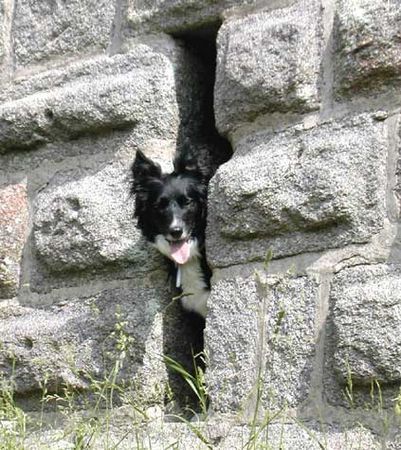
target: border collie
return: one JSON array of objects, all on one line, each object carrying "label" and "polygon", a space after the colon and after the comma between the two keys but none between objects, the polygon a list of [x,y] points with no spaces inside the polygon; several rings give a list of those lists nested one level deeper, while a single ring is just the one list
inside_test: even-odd
[{"label": "border collie", "polygon": [[195,312],[206,318],[207,308],[207,300],[209,295],[211,271],[207,264],[205,254],[205,233],[207,209],[207,189],[208,183],[216,168],[207,159],[201,160],[199,155],[195,157],[189,153],[176,157],[174,161],[174,171],[168,174],[163,173],[160,166],[144,155],[141,151],[137,151],[135,159],[131,169],[133,178],[131,188],[132,193],[135,197],[135,205],[134,216],[138,219],[137,225],[146,239],[168,259],[176,281],[175,285],[182,290],[181,300],[183,307],[188,311]]}]

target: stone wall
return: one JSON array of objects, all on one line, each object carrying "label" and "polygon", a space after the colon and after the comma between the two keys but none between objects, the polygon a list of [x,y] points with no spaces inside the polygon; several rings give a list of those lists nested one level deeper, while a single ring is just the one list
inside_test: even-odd
[{"label": "stone wall", "polygon": [[[183,385],[168,372],[161,357],[166,353],[188,363],[194,325],[171,299],[163,259],[145,244],[132,220],[133,200],[128,196],[129,166],[138,148],[168,168],[172,155],[185,139],[227,146],[214,130],[231,143],[234,157],[220,167],[210,183],[207,252],[214,275],[205,332],[210,416],[241,423],[280,411],[320,432],[322,426],[330,430],[332,448],[345,448],[346,431],[361,423],[379,435],[373,445],[369,433],[362,434],[362,449],[398,438],[397,416],[392,414],[401,383],[401,253],[399,233],[401,68],[401,6],[397,0],[224,0],[219,2],[174,0],[54,1],[0,0],[0,363],[0,371],[15,380],[15,389],[22,402],[35,409],[33,400],[46,382],[49,391],[58,392],[67,385],[85,392],[91,380],[105,376],[117,352],[120,326],[130,342],[117,381],[133,391],[143,404],[163,406],[169,381],[182,394]],[[295,436],[292,421],[287,433]]]}]

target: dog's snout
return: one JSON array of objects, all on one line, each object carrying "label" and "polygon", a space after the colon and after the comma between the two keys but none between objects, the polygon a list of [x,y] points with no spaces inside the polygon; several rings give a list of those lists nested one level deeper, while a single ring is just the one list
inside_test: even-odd
[{"label": "dog's snout", "polygon": [[182,236],[183,232],[183,228],[179,227],[172,227],[170,230],[170,235],[171,235],[173,239],[178,239]]}]

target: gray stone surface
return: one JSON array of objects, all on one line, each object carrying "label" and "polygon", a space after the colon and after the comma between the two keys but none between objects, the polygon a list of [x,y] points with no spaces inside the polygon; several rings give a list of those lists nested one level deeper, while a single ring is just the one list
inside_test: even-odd
[{"label": "gray stone surface", "polygon": [[65,2],[60,1],[18,0],[15,7],[13,28],[14,54],[17,67],[23,67],[35,63],[42,63],[56,57],[104,50],[108,45],[110,41],[113,21],[115,13],[115,1],[101,0],[76,0]]},{"label": "gray stone surface", "polygon": [[[307,277],[293,278],[289,276],[268,276],[258,272],[252,276],[245,278],[238,277],[222,280],[215,284],[208,302],[209,311],[205,333],[205,343],[209,361],[207,376],[212,411],[220,413],[225,412],[237,412],[247,417],[262,416],[267,411],[272,412],[283,407],[297,407],[308,397],[311,372],[315,348],[314,324],[316,312],[317,292],[317,284]],[[255,412],[256,404],[260,408]]]},{"label": "gray stone surface", "polygon": [[17,294],[19,286],[20,272],[20,265],[23,251],[27,235],[29,215],[28,208],[28,201],[25,183],[19,183],[21,184],[9,185],[0,188],[0,298],[12,298]]},{"label": "gray stone surface", "polygon": [[384,219],[386,164],[386,133],[382,123],[365,117],[351,121],[347,120],[323,125],[300,133],[296,131],[277,134],[255,133],[236,144],[233,158],[227,163],[220,167],[210,186],[210,200],[208,224],[208,254],[212,265],[220,267],[257,260],[263,260],[268,251],[272,251],[273,258],[341,246],[351,243],[365,243],[382,228]]},{"label": "gray stone surface", "polygon": [[128,263],[139,272],[145,272],[153,270],[161,264],[156,252],[150,252],[148,246],[141,237],[140,232],[136,227],[133,215],[133,200],[129,194],[129,164],[116,163],[107,165],[94,174],[84,174],[78,178],[76,171],[58,175],[55,182],[40,192],[35,200],[33,233],[36,252],[49,271],[54,272],[73,270],[94,269],[107,265]]},{"label": "gray stone surface", "polygon": [[5,13],[4,0],[1,0],[0,3],[0,65],[2,64],[5,54],[5,22],[6,18]]},{"label": "gray stone surface", "polygon": [[369,386],[372,380],[376,380],[382,384],[391,383],[399,383],[401,379],[401,338],[400,334],[401,324],[401,265],[382,265],[370,266],[365,265],[347,269],[341,271],[333,277],[330,301],[332,305],[332,318],[334,329],[334,370],[340,382],[345,383],[351,374],[354,384],[364,384]]},{"label": "gray stone surface", "polygon": [[241,449],[247,448],[247,445],[254,445],[258,448],[299,450],[351,450],[355,449],[372,450],[378,450],[382,448],[380,441],[370,430],[360,425],[348,425],[346,429],[342,429],[322,423],[273,423],[265,426],[261,425],[256,425],[256,435],[253,437],[251,427],[236,427],[230,430],[229,434],[217,448],[222,450]]},{"label": "gray stone surface", "polygon": [[93,389],[92,380],[106,380],[118,360],[121,367],[118,372],[117,381],[131,387],[138,400],[142,394],[144,401],[155,402],[162,401],[167,374],[161,358],[153,356],[163,352],[163,323],[161,311],[166,305],[166,292],[158,287],[152,288],[133,282],[129,288],[105,290],[87,298],[72,298],[68,301],[45,309],[37,309],[19,306],[5,305],[0,309],[0,327],[2,331],[0,339],[0,366],[2,375],[13,380],[15,393],[28,395],[40,391],[45,387],[50,392],[62,392],[64,387],[87,390]]},{"label": "gray stone surface", "polygon": [[239,7],[253,4],[256,0],[221,0],[219,1],[197,0],[128,0],[128,18],[131,29],[134,34],[141,33],[163,31],[168,32],[189,30],[199,28],[220,22],[222,14],[229,8],[239,6]]},{"label": "gray stone surface", "polygon": [[275,112],[303,112],[319,108],[318,82],[319,70],[320,36],[320,12],[315,1],[301,1],[290,7],[266,12],[260,12],[225,22],[219,31],[218,40],[218,53],[215,92],[215,105],[216,123],[220,132],[227,133],[245,122],[251,122],[260,115]]},{"label": "gray stone surface", "polygon": [[196,60],[190,56],[183,47],[175,43],[173,39],[161,36],[138,39],[132,43],[132,48],[127,54],[96,58],[92,60],[74,64],[66,69],[55,69],[27,79],[19,79],[17,83],[5,85],[1,90],[0,98],[4,103],[0,104],[0,152],[36,147],[49,142],[75,139],[90,134],[98,134],[118,129],[135,128],[135,132],[143,138],[177,139],[183,134],[195,133],[201,122],[201,88],[198,83],[193,83],[199,72]]},{"label": "gray stone surface", "polygon": [[391,0],[384,2],[365,0],[338,0],[334,28],[335,42],[334,64],[335,72],[335,86],[338,97],[364,94],[369,96],[385,86],[390,89],[400,83],[401,79],[400,65],[401,59],[399,48],[399,37],[401,29],[401,12],[399,2],[395,0]]},{"label": "gray stone surface", "polygon": [[117,75],[129,74],[134,70],[143,70],[145,74],[151,65],[158,66],[161,71],[179,72],[182,66],[188,67],[186,59],[187,54],[175,40],[165,35],[157,36],[143,36],[131,41],[124,53],[111,56],[105,55],[94,55],[90,58],[72,61],[68,64],[33,73],[23,72],[19,76],[0,87],[0,98],[2,102],[23,98],[32,94],[45,91],[56,90],[65,86],[72,82],[78,82],[84,84],[88,84],[95,79]]},{"label": "gray stone surface", "polygon": [[263,406],[263,413],[277,409],[299,407],[307,399],[310,392],[312,367],[316,349],[315,325],[318,305],[318,285],[313,279],[306,277],[293,277],[284,275],[284,276],[261,278],[261,288],[266,290],[265,297],[266,308],[264,325],[266,334],[264,348],[266,355],[261,398]]},{"label": "gray stone surface", "polygon": [[[128,450],[142,446],[156,450],[164,450],[171,446],[181,450],[190,448],[196,450],[210,449],[223,450],[242,450],[248,448],[316,450],[324,448],[326,450],[378,450],[382,448],[380,441],[371,431],[360,425],[349,425],[346,430],[341,430],[334,426],[330,426],[324,423],[283,423],[257,424],[254,429],[250,426],[234,426],[229,423],[204,423],[187,425],[170,423],[162,425],[155,420],[139,428],[132,427],[132,419],[128,413],[125,418],[120,411],[116,411],[117,420],[112,416],[110,430],[99,429],[93,442],[99,449],[108,444],[118,444],[119,449]],[[31,432],[25,440],[31,450],[74,449],[73,444],[69,438],[64,436],[61,428],[47,430]]]},{"label": "gray stone surface", "polygon": [[263,299],[258,295],[256,282],[252,278],[248,280],[235,279],[220,281],[213,288],[211,295],[208,300],[208,315],[205,332],[205,347],[208,357],[207,385],[211,400],[211,408],[215,411],[238,411],[243,410],[251,400],[258,373],[258,354],[260,343],[259,317],[263,306]]},{"label": "gray stone surface", "polygon": [[[4,184],[11,184],[18,183],[22,176],[27,173],[28,183],[33,194],[44,187],[52,176],[58,172],[76,169],[77,174],[93,173],[112,161],[124,159],[127,165],[133,158],[137,147],[150,154],[157,154],[156,158],[161,162],[166,160],[174,149],[174,141],[169,140],[149,139],[141,133],[137,133],[133,130],[115,130],[105,134],[85,136],[77,140],[50,143],[31,151],[11,150],[1,155],[0,178]],[[159,149],[159,154],[154,150]]]},{"label": "gray stone surface", "polygon": [[153,126],[155,135],[166,136],[173,136],[178,127],[178,106],[176,101],[174,85],[174,76],[171,65],[165,60],[164,65],[160,58],[157,65],[148,65],[147,61],[143,61],[142,67],[134,68],[129,74],[105,76],[82,83],[77,82],[48,92],[42,92],[0,105],[0,150],[33,147],[59,139],[73,139],[86,134],[139,125]]}]

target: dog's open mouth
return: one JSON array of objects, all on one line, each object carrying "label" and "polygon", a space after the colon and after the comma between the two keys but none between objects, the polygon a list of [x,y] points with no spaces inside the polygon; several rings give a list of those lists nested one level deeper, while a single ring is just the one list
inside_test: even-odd
[{"label": "dog's open mouth", "polygon": [[178,240],[180,241],[175,241],[169,242],[170,244],[171,258],[178,264],[184,264],[189,260],[190,256],[190,241],[188,240]]}]

